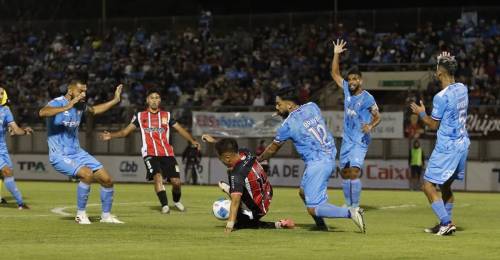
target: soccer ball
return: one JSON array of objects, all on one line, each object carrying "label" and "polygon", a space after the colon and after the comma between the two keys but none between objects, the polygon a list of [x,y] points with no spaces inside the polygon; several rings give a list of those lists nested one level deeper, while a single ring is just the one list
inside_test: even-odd
[{"label": "soccer ball", "polygon": [[217,200],[213,203],[213,208],[212,208],[214,216],[218,219],[221,220],[225,220],[229,218],[229,216],[231,201],[227,199],[222,198]]}]

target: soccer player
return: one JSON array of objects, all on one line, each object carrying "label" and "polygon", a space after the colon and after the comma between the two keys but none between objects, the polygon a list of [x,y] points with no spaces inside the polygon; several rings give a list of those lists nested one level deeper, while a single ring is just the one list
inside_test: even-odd
[{"label": "soccer player", "polygon": [[337,42],[333,42],[334,48],[334,54],[331,71],[331,75],[338,86],[343,88],[344,96],[344,129],[340,154],[340,163],[342,182],[342,186],[345,200],[345,204],[349,207],[359,207],[362,187],[361,179],[359,179],[369,144],[371,140],[370,131],[380,123],[380,117],[377,105],[372,95],[362,88],[362,74],[357,70],[352,70],[348,72],[347,77],[348,81],[344,80],[340,74],[339,63],[339,55],[346,50],[345,48],[346,42],[342,40],[337,40]]},{"label": "soccer player", "polygon": [[[452,235],[456,228],[452,221],[452,213],[454,198],[451,188],[454,179],[463,180],[465,173],[468,150],[470,142],[466,128],[466,123],[468,103],[468,89],[464,84],[455,82],[454,74],[457,68],[457,60],[447,52],[444,52],[437,57],[436,75],[441,84],[442,90],[434,96],[432,113],[428,117],[422,100],[419,105],[413,102],[410,106],[413,112],[418,115],[425,125],[432,129],[437,129],[437,141],[428,163],[424,176],[423,190],[426,195],[433,210],[439,220],[439,224],[432,228],[424,229],[428,233],[434,233],[438,235]],[[441,197],[437,191],[435,185],[439,185],[441,192]]]},{"label": "soccer player", "polygon": [[122,85],[117,86],[113,99],[105,103],[93,106],[90,106],[85,103],[85,99],[87,87],[82,81],[73,80],[69,83],[67,93],[63,96],[58,97],[52,100],[44,107],[39,112],[39,117],[47,117],[47,129],[48,135],[49,157],[50,164],[59,172],[67,176],[80,179],[77,189],[77,213],[74,221],[80,224],[91,224],[86,212],[86,207],[90,190],[91,183],[96,182],[100,183],[101,187],[100,195],[102,206],[102,213],[100,222],[105,223],[112,223],[119,224],[123,223],[110,213],[111,211],[114,191],[112,178],[104,168],[102,164],[80,147],[78,135],[78,130],[81,120],[83,114],[87,112],[95,115],[103,113],[120,102],[120,97],[122,90]]},{"label": "soccer player", "polygon": [[143,145],[141,151],[147,170],[146,179],[150,181],[154,180],[154,188],[162,207],[161,212],[165,214],[170,212],[165,188],[163,183],[164,178],[172,184],[172,195],[175,207],[180,211],[185,211],[184,205],[180,202],[181,194],[181,185],[179,168],[175,158],[174,150],[169,141],[170,129],[173,128],[179,132],[179,134],[193,145],[200,149],[200,145],[187,130],[182,127],[172,116],[170,112],[164,111],[160,108],[161,98],[160,93],[158,89],[150,89],[147,94],[146,100],[147,106],[146,110],[138,113],[134,116],[131,122],[127,127],[115,132],[104,131],[100,136],[101,140],[109,140],[113,138],[119,138],[126,137],[137,128],[140,128]]},{"label": "soccer player", "polygon": [[328,130],[324,119],[318,106],[312,102],[299,106],[299,99],[297,93],[294,89],[281,89],[276,97],[276,106],[277,112],[284,120],[281,126],[278,130],[274,140],[258,158],[259,161],[267,160],[275,154],[287,140],[292,140],[298,153],[300,154],[305,163],[305,169],[300,186],[299,194],[304,201],[308,212],[315,220],[317,227],[325,229],[326,226],[322,218],[351,218],[361,231],[365,233],[365,226],[363,218],[363,209],[356,207],[352,207],[348,208],[338,207],[328,203],[327,190],[327,185],[330,177],[335,168],[335,161],[336,151],[334,139],[332,135]]},{"label": "soccer player", "polygon": [[212,143],[215,143],[215,147],[220,161],[227,166],[229,183],[219,182],[219,186],[231,199],[230,214],[226,225],[225,232],[230,233],[233,229],[254,228],[294,228],[294,221],[286,218],[276,222],[264,222],[259,220],[268,213],[273,194],[273,190],[266,173],[260,164],[256,159],[255,155],[251,153],[246,149],[239,149],[238,145],[235,139],[231,138],[225,138],[218,140],[207,134],[202,136],[202,140]]},{"label": "soccer player", "polygon": [[[7,145],[5,141],[6,133],[10,131],[11,135],[30,135],[33,131],[30,127],[20,128],[14,120],[13,114],[11,112],[9,108],[6,104],[6,102],[2,102],[0,106],[0,125],[1,123],[0,132],[0,166],[1,174],[3,178],[3,182],[8,190],[16,200],[19,210],[30,208],[25,204],[23,200],[22,195],[17,187],[13,174],[13,167],[8,151]],[[7,100],[7,94],[5,89],[0,87],[0,100]],[[4,200],[2,197],[2,204]]]}]

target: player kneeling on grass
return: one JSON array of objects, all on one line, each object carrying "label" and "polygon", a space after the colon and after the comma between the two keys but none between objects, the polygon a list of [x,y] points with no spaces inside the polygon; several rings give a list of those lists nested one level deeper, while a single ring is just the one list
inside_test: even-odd
[{"label": "player kneeling on grass", "polygon": [[236,140],[232,138],[224,138],[218,141],[210,135],[203,135],[202,140],[209,142],[214,143],[218,155],[221,162],[228,167],[228,174],[229,184],[223,182],[219,182],[219,187],[231,197],[231,203],[229,217],[225,230],[226,234],[230,232],[234,229],[253,228],[294,228],[294,222],[290,219],[285,219],[275,222],[264,222],[259,220],[268,213],[273,193],[272,187],[265,172],[255,156],[245,149],[239,149]]}]

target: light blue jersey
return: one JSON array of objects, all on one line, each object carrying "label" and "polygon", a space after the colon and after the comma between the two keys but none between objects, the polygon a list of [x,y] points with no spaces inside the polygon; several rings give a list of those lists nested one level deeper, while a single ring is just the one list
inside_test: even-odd
[{"label": "light blue jersey", "polygon": [[278,130],[275,138],[275,142],[280,143],[284,142],[289,139],[292,140],[298,152],[306,163],[312,161],[326,159],[335,160],[336,150],[333,136],[329,131],[319,108],[315,103],[310,102],[303,105],[294,111],[292,111],[282,124]]},{"label": "light blue jersey", "polygon": [[[74,107],[68,110],[47,118],[48,145],[49,147],[49,159],[52,166],[59,172],[68,176],[76,176],[80,168],[85,166],[89,168],[94,172],[102,168],[102,164],[80,147],[78,130],[84,110],[79,110]],[[63,96],[51,100],[48,104],[49,107],[62,107],[68,104],[70,102]]]},{"label": "light blue jersey", "polygon": [[291,139],[305,163],[305,169],[300,186],[304,190],[305,202],[307,207],[316,207],[326,202],[328,198],[327,193],[327,186],[329,178],[335,168],[335,162],[336,150],[333,135],[329,132],[324,119],[318,106],[314,103],[310,102],[301,106],[297,109],[289,114],[278,130],[274,142],[281,143]]},{"label": "light blue jersey", "polygon": [[3,167],[7,166],[12,169],[12,163],[8,153],[8,149],[5,138],[8,131],[8,125],[13,122],[14,122],[14,119],[12,114],[10,110],[7,106],[0,106],[0,161],[0,169],[5,168]]},{"label": "light blue jersey", "polygon": [[[78,132],[78,130],[81,120],[83,112],[73,107],[52,117],[47,118],[48,143],[49,149],[49,153],[69,154],[73,154],[79,151],[80,147]],[[48,104],[49,107],[64,107],[70,102],[63,96],[51,100]]]},{"label": "light blue jersey", "polygon": [[437,134],[437,142],[429,160],[428,166],[425,173],[424,178],[430,182],[437,184],[442,184],[451,178],[463,180],[465,174],[467,154],[470,142],[466,128],[466,123],[468,103],[468,90],[466,86],[461,83],[455,83],[450,85],[434,96],[433,103],[433,109],[430,117],[441,122]]},{"label": "light blue jersey", "polygon": [[372,95],[365,90],[363,90],[359,95],[351,95],[348,82],[344,80],[343,82],[344,98],[344,128],[343,139],[347,141],[366,146],[370,143],[370,135],[363,133],[362,128],[364,124],[368,124],[372,121],[372,116],[371,112],[378,109],[376,102]]},{"label": "light blue jersey", "polygon": [[341,169],[354,167],[362,169],[371,138],[369,133],[363,133],[362,129],[363,125],[368,124],[372,121],[372,110],[378,110],[377,105],[372,95],[364,90],[359,95],[351,95],[348,82],[344,80],[343,82],[344,98],[344,129],[340,155],[340,165]]}]

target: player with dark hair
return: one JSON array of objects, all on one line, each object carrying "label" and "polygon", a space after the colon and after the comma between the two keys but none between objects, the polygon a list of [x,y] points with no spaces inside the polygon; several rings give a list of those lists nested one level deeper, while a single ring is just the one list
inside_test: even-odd
[{"label": "player with dark hair", "polygon": [[275,222],[264,222],[259,220],[268,213],[273,194],[273,190],[266,173],[260,164],[256,159],[255,155],[251,153],[246,149],[239,149],[236,139],[230,138],[225,138],[218,140],[207,134],[203,134],[202,140],[207,142],[214,143],[219,159],[228,169],[229,186],[226,182],[219,182],[219,186],[231,199],[230,214],[226,225],[225,232],[228,233],[234,229],[251,228],[294,228],[294,222],[289,219],[285,219]]},{"label": "player with dark hair", "polygon": [[344,96],[344,120],[343,135],[340,154],[340,164],[345,204],[349,207],[359,207],[362,185],[360,177],[364,161],[371,139],[370,133],[380,122],[380,117],[377,105],[372,95],[362,88],[362,75],[360,71],[356,69],[350,70],[347,74],[348,82],[341,77],[339,66],[339,57],[341,53],[345,51],[346,42],[342,40],[337,40],[337,42],[333,42],[334,48],[334,54],[331,71],[331,76],[339,87],[343,88]]},{"label": "player with dark hair", "polygon": [[[454,196],[451,187],[454,179],[463,180],[465,175],[466,163],[470,142],[466,127],[466,123],[468,104],[468,89],[464,84],[456,82],[454,77],[457,67],[457,60],[447,52],[443,52],[437,59],[436,75],[441,84],[442,90],[434,96],[432,114],[428,116],[422,100],[419,105],[413,102],[410,106],[413,112],[418,115],[425,125],[432,129],[437,129],[437,141],[434,149],[428,161],[428,165],[424,175],[424,180],[423,189],[434,212],[439,220],[439,224],[431,228],[424,229],[428,233],[434,233],[438,235],[450,235],[455,232],[456,228],[452,221],[452,212],[454,200]],[[441,192],[440,197],[435,185],[439,185]]]},{"label": "player with dark hair", "polygon": [[78,130],[83,114],[87,112],[95,115],[103,113],[107,111],[120,102],[120,97],[122,90],[122,85],[117,86],[114,95],[113,99],[105,103],[93,106],[86,105],[85,98],[87,89],[87,85],[81,81],[74,80],[69,83],[67,93],[63,96],[53,99],[44,107],[39,112],[39,117],[47,117],[47,127],[50,164],[59,172],[67,176],[80,179],[77,190],[77,214],[74,220],[80,224],[91,224],[86,212],[86,208],[91,184],[96,180],[101,186],[101,193],[102,213],[100,222],[120,224],[123,223],[114,216],[110,214],[113,201],[114,190],[112,178],[100,162],[80,147]]},{"label": "player with dark hair", "polygon": [[318,228],[326,229],[326,226],[322,218],[351,218],[361,231],[365,233],[365,226],[363,218],[363,211],[360,207],[354,208],[346,208],[338,207],[328,203],[327,188],[328,182],[331,175],[335,168],[335,164],[336,148],[333,136],[328,130],[324,119],[318,106],[312,102],[299,106],[297,92],[293,89],[281,89],[276,96],[276,106],[277,112],[284,120],[281,126],[278,130],[274,140],[258,158],[259,161],[267,160],[275,154],[287,140],[292,140],[298,153],[300,154],[305,163],[305,169],[300,186],[299,194],[305,203],[309,214],[314,218]]},{"label": "player with dark hair", "polygon": [[[8,148],[5,139],[6,133],[10,131],[11,135],[30,135],[34,131],[29,127],[20,128],[14,120],[13,114],[9,108],[6,103],[7,98],[7,94],[4,88],[0,87],[0,100],[2,101],[0,105],[0,165],[1,177],[3,177],[3,182],[9,191],[16,200],[19,209],[30,209],[23,200],[22,196],[16,184],[13,174],[13,166],[8,152]],[[0,185],[2,185],[1,181]]]},{"label": "player with dark hair", "polygon": [[165,179],[172,184],[172,194],[175,207],[180,211],[184,211],[186,207],[180,202],[181,194],[181,188],[180,173],[172,145],[170,143],[170,132],[171,128],[177,130],[180,135],[187,140],[199,150],[200,145],[187,130],[182,127],[172,116],[170,112],[165,111],[160,108],[161,100],[159,89],[152,89],[147,92],[146,100],[147,109],[138,113],[133,117],[131,122],[127,127],[115,132],[105,131],[99,135],[101,140],[110,140],[114,138],[122,138],[127,136],[138,128],[141,130],[141,136],[143,145],[141,151],[147,170],[146,179],[150,181],[154,180],[154,188],[162,207],[161,212],[166,215],[170,210],[164,184]]}]

